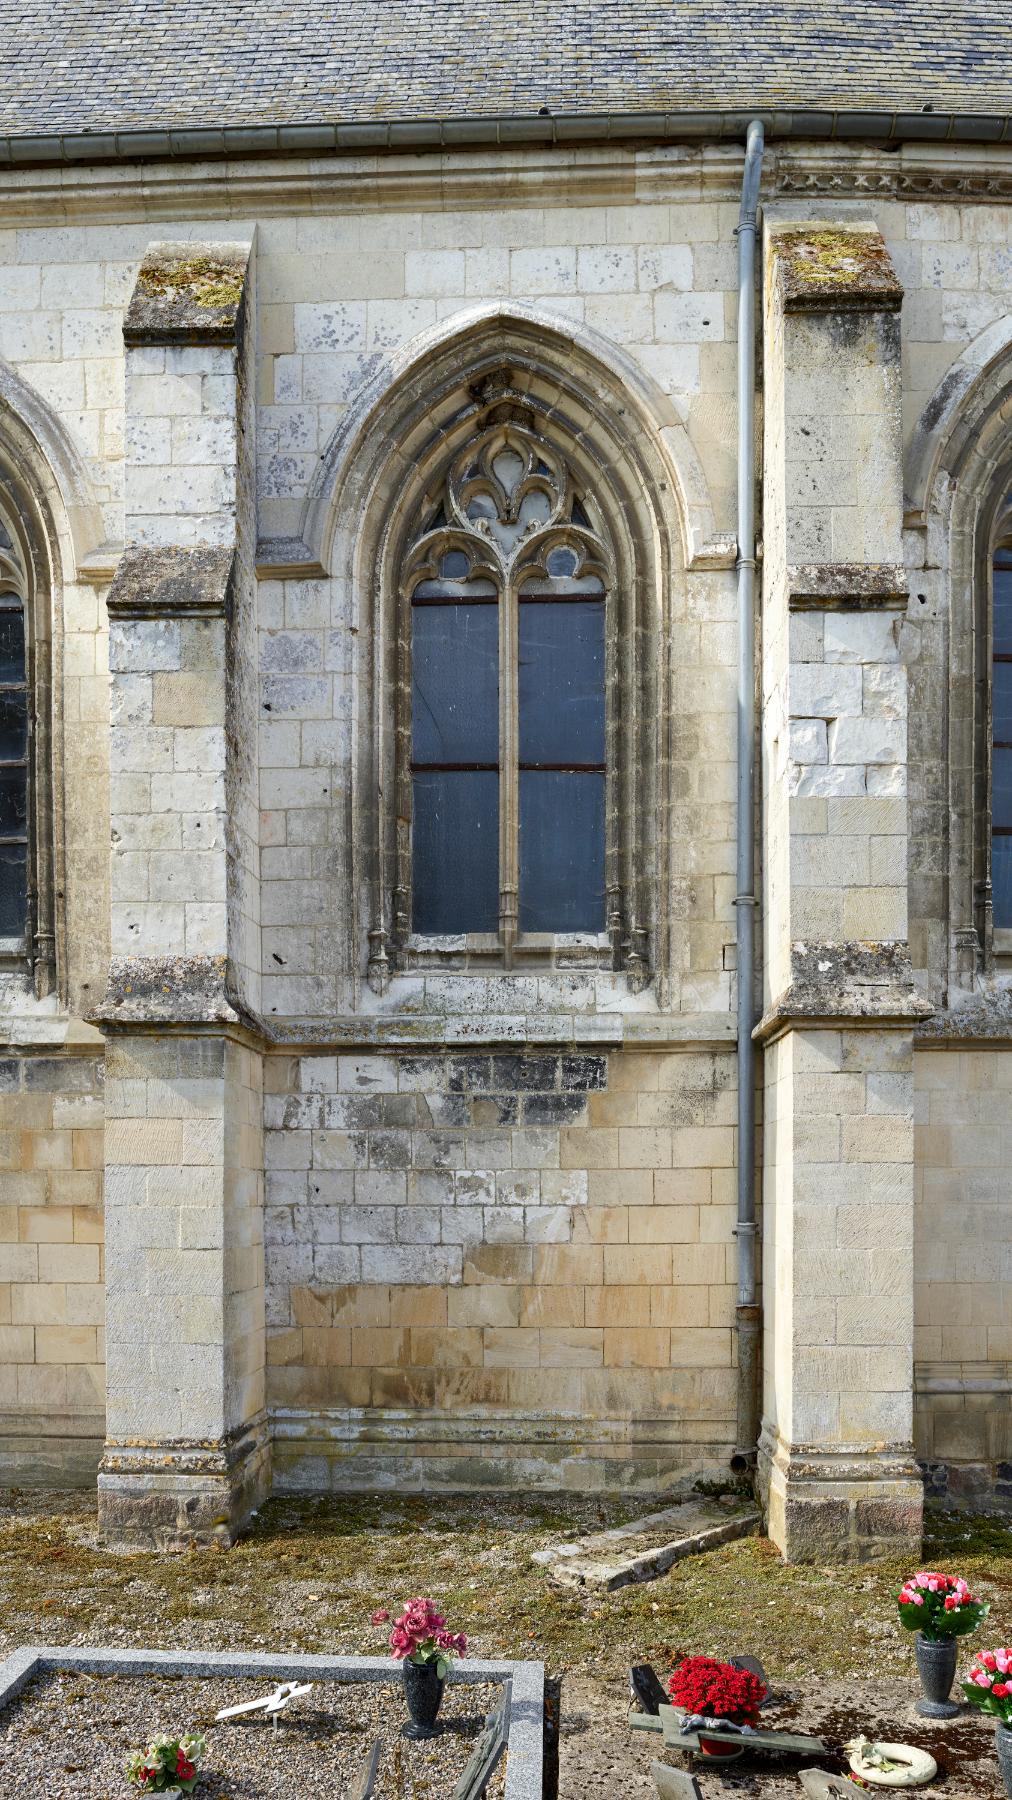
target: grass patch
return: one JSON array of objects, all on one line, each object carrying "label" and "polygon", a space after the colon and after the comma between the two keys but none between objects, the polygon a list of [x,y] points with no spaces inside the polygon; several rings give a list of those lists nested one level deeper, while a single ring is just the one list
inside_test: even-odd
[{"label": "grass patch", "polygon": [[[758,1653],[773,1676],[910,1675],[910,1645],[896,1618],[894,1595],[909,1567],[896,1561],[856,1567],[787,1567],[765,1538],[745,1538],[683,1561],[657,1581],[595,1598],[555,1588],[530,1553],[563,1537],[627,1521],[644,1507],[604,1500],[471,1496],[278,1499],[267,1504],[248,1535],[232,1551],[192,1550],[178,1556],[110,1553],[95,1542],[93,1497],[8,1492],[0,1491],[0,1589],[6,1598],[1,1630],[6,1649],[34,1641],[378,1653],[385,1648],[384,1630],[369,1625],[371,1611],[424,1591],[436,1597],[454,1627],[468,1631],[477,1654],[538,1658],[555,1674],[618,1667],[647,1657],[662,1668],[687,1651]],[[987,1640],[1008,1642],[1012,1628],[1012,1532],[1004,1519],[931,1514],[924,1562],[958,1571],[993,1604]]]}]

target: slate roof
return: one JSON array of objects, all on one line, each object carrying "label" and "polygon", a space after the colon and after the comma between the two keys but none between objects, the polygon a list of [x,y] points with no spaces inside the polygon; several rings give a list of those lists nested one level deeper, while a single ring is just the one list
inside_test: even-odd
[{"label": "slate roof", "polygon": [[509,114],[731,109],[862,109],[1007,114],[1012,108],[1012,4],[1007,0],[634,0],[0,0],[0,136],[196,126],[308,124]]}]

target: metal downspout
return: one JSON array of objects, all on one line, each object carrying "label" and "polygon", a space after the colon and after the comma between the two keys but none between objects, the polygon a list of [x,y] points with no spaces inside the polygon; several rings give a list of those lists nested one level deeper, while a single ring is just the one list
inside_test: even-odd
[{"label": "metal downspout", "polygon": [[759,1431],[759,1378],[761,1309],[757,1301],[755,1223],[755,1077],[753,1044],[755,949],[755,596],[755,277],[757,213],[764,147],[764,126],[755,118],[748,126],[738,229],[737,434],[737,596],[738,622],[736,886],[737,1051],[738,1150],[737,1167],[737,1362],[736,1445],[730,1466],[741,1473],[754,1465]]}]

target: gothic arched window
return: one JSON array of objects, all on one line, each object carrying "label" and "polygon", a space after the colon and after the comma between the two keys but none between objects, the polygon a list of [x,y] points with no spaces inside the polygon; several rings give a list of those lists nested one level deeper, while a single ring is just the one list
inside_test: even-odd
[{"label": "gothic arched window", "polygon": [[594,494],[581,491],[564,457],[521,408],[505,406],[478,420],[474,434],[424,496],[408,536],[402,571],[402,693],[410,699],[401,730],[407,749],[404,791],[411,822],[400,889],[411,934],[419,938],[461,937],[512,965],[515,957],[567,934],[608,943],[609,846],[607,841],[609,706],[608,608],[614,560]]},{"label": "gothic arched window", "polygon": [[0,953],[24,953],[29,935],[29,901],[30,681],[26,578],[23,560],[12,535],[0,517]]},{"label": "gothic arched window", "polygon": [[992,576],[990,713],[991,727],[990,763],[991,781],[991,892],[994,930],[1012,932],[1012,534],[994,551]]}]

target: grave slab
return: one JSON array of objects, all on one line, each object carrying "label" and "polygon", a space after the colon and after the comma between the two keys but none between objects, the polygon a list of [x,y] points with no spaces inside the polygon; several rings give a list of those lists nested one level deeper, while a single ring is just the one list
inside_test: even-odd
[{"label": "grave slab", "polygon": [[608,1591],[658,1578],[681,1559],[757,1531],[761,1522],[758,1509],[736,1501],[690,1499],[617,1527],[535,1552],[532,1559],[545,1567],[551,1578],[563,1586]]},{"label": "grave slab", "polygon": [[650,1766],[650,1772],[660,1800],[702,1800],[701,1790],[694,1776],[671,1766],[654,1761]]}]

